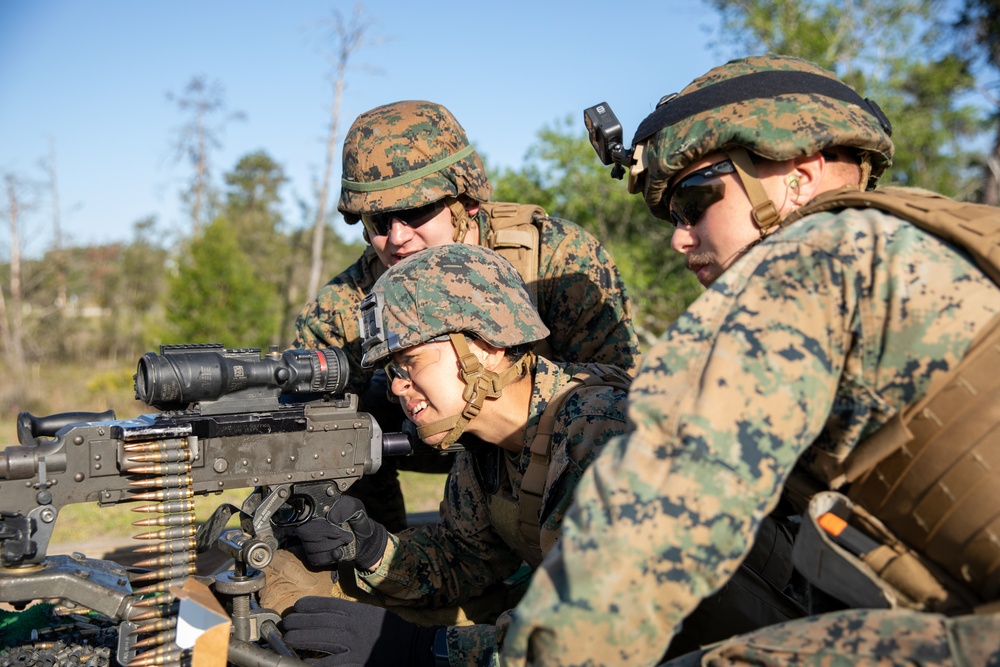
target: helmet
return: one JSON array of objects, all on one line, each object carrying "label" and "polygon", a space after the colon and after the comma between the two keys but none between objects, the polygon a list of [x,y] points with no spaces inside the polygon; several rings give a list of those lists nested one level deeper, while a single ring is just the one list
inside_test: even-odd
[{"label": "helmet", "polygon": [[440,105],[424,101],[402,101],[377,107],[360,115],[353,123],[345,138],[343,150],[342,185],[338,209],[350,225],[356,223],[362,213],[374,213],[409,209],[464,194],[478,201],[488,201],[493,192],[482,162],[470,143],[463,128],[449,111]]},{"label": "helmet", "polygon": [[422,250],[389,268],[378,280],[360,308],[363,353],[362,366],[369,367],[393,353],[450,333],[470,333],[498,348],[507,348],[544,339],[550,334],[531,300],[522,278],[515,268],[499,254],[485,247],[466,244],[447,244]]},{"label": "helmet", "polygon": [[529,375],[534,365],[534,355],[528,352],[502,371],[487,369],[470,350],[465,335],[470,334],[496,347],[506,349],[546,338],[550,334],[533,305],[521,276],[508,261],[490,249],[469,244],[446,244],[421,251],[392,266],[378,279],[371,293],[361,302],[359,319],[363,340],[362,366],[367,367],[397,351],[444,337],[453,345],[459,360],[465,406],[460,414],[442,418],[417,427],[417,435],[423,439],[445,432],[445,437],[433,446],[444,450],[458,440],[470,422],[480,413],[486,400],[498,398],[506,386]]},{"label": "helmet", "polygon": [[890,123],[876,103],[859,96],[831,72],[798,58],[769,54],[730,61],[695,80],[678,94],[664,97],[655,111],[641,123],[632,142],[634,147],[644,143],[637,166],[630,178],[630,192],[643,192],[645,203],[656,217],[670,219],[662,198],[672,177],[691,163],[710,153],[740,148],[769,160],[781,161],[814,154],[826,148],[843,147],[856,149],[867,158],[872,170],[866,184],[871,187],[890,165],[893,153]]}]

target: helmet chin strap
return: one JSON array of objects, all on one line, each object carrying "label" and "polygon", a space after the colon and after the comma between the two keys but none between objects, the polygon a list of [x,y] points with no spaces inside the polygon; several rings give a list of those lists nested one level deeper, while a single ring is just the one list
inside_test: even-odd
[{"label": "helmet chin strap", "polygon": [[734,147],[724,152],[730,159],[736,170],[747,193],[753,209],[752,215],[760,231],[762,238],[772,231],[770,227],[776,227],[780,220],[777,208],[768,196],[757,176],[757,171],[747,151],[741,147]]},{"label": "helmet chin strap", "polygon": [[500,396],[504,387],[530,373],[536,359],[533,353],[527,354],[501,373],[488,370],[482,365],[479,359],[470,349],[464,335],[459,333],[451,333],[449,337],[458,355],[460,364],[460,376],[466,385],[462,395],[467,404],[460,415],[440,419],[417,428],[417,435],[422,439],[435,434],[449,431],[443,441],[431,446],[444,450],[448,449],[464,432],[470,421],[479,414],[486,399],[494,399]]},{"label": "helmet chin strap", "polygon": [[459,243],[463,243],[472,222],[463,202],[457,198],[453,198],[447,205],[452,214],[455,230],[453,236],[453,241]]}]

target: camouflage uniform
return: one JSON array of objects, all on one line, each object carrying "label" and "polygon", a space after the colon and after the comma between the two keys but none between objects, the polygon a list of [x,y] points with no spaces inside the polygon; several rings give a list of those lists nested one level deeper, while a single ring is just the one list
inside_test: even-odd
[{"label": "camouflage uniform", "polygon": [[[371,574],[359,573],[359,584],[375,587],[389,607],[402,604],[437,607],[453,605],[483,594],[492,585],[499,584],[517,571],[525,556],[507,544],[491,522],[489,500],[475,472],[471,452],[460,452],[448,480],[439,523],[392,535],[393,556]],[[548,552],[556,541],[562,520],[582,471],[595,458],[604,442],[625,431],[625,392],[610,387],[600,386],[578,390],[558,412],[540,522],[542,552]],[[530,457],[529,447],[548,402],[565,387],[577,366],[553,363],[538,357],[523,454],[515,459],[518,474],[509,480],[516,496]],[[489,664],[496,646],[496,628],[490,624],[450,628],[449,647],[453,665]]]},{"label": "camouflage uniform", "polygon": [[[833,486],[849,453],[865,438],[927,392],[929,385],[961,361],[977,331],[1000,310],[1000,289],[961,252],[907,222],[872,208],[810,215],[767,236],[735,263],[683,314],[646,355],[629,396],[630,433],[609,443],[581,480],[558,547],[548,555],[503,631],[503,665],[654,665],[695,605],[725,584],[750,549],[762,520],[777,506],[793,468],[822,486]],[[947,618],[913,611],[847,610],[783,624],[729,640],[677,664],[1000,664],[1000,615]],[[660,206],[663,183],[656,184],[657,166],[666,179],[721,144],[713,143],[739,115],[745,128],[762,124],[757,139],[766,145],[772,134],[816,132],[793,98],[779,103],[792,117],[789,131],[774,115],[754,114],[754,106],[773,102],[752,100],[732,114],[709,109],[711,119],[680,122],[673,145],[687,145],[688,153],[667,167],[666,150],[640,184],[650,205]],[[822,70],[773,56],[734,62],[691,85],[713,82],[741,68]],[[861,145],[874,152],[879,141],[890,150],[870,156],[876,178],[891,154],[891,144],[877,137]],[[798,155],[810,155],[824,147],[806,144]],[[819,106],[837,116],[836,105],[824,99]],[[830,131],[825,145],[836,145],[837,131]]]},{"label": "camouflage uniform", "polygon": [[[557,406],[551,431],[550,452],[538,519],[538,546],[523,542],[515,522],[500,526],[493,494],[522,499],[521,484],[532,458],[531,448],[546,408],[572,384],[572,376],[588,367],[559,364],[534,357],[533,378],[530,399],[524,427],[524,448],[517,456],[485,441],[476,452],[460,452],[449,476],[439,522],[390,536],[391,545],[379,568],[370,573],[356,571],[361,589],[376,590],[386,606],[442,607],[457,604],[479,596],[511,576],[525,562],[534,567],[556,542],[562,520],[582,471],[595,458],[604,442],[625,432],[625,390],[603,385],[579,386]],[[455,244],[430,248],[397,264],[380,279],[362,308],[364,365],[370,366],[396,352],[448,334],[471,334],[505,350],[541,339],[548,332],[531,303],[522,279],[505,259],[482,247]],[[496,629],[492,624],[449,628],[449,651],[453,664],[488,664],[495,657]],[[499,398],[510,375],[468,368],[454,336],[466,386]],[[483,466],[491,461],[500,467],[496,488],[485,488]],[[467,394],[469,404],[477,401]]]},{"label": "camouflage uniform", "polygon": [[[448,197],[466,196],[484,203],[493,194],[482,164],[455,118],[440,105],[416,101],[388,104],[362,114],[349,131],[344,144],[344,185],[338,207],[348,223],[356,223],[362,213],[413,208]],[[638,340],[633,327],[630,304],[619,271],[609,254],[593,236],[572,222],[543,217],[538,251],[537,308],[551,332],[547,348],[553,360],[563,362],[583,361],[608,363],[633,372],[639,357]],[[348,356],[351,377],[348,391],[365,396],[373,374],[360,368],[361,353],[358,327],[355,321],[358,306],[385,268],[370,245],[358,260],[324,286],[314,300],[305,306],[296,320],[295,348],[342,347]],[[440,472],[440,463],[421,468],[427,456],[414,461],[386,460],[381,470],[352,486],[351,493],[364,501],[374,517],[396,530],[405,526],[405,513],[395,465]],[[483,209],[473,222],[456,220],[456,240],[465,224],[478,224],[480,240],[489,238],[493,225]],[[461,159],[410,182],[411,175],[429,164],[441,164],[461,155]],[[368,189],[394,179],[407,181],[386,189]]]}]

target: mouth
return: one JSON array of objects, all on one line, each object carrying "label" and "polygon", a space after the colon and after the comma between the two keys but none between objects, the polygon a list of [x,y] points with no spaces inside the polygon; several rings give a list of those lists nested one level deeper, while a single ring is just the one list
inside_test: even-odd
[{"label": "mouth", "polygon": [[711,263],[695,261],[686,263],[686,268],[690,271],[695,274],[700,283],[704,285],[711,280]]},{"label": "mouth", "polygon": [[408,402],[405,407],[405,411],[409,420],[416,423],[418,415],[428,407],[427,401],[421,399]]}]

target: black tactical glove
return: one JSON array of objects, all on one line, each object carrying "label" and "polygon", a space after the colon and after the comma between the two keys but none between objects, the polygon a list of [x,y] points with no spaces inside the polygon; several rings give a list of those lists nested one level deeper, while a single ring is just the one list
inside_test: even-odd
[{"label": "black tactical glove", "polygon": [[300,540],[308,562],[315,567],[323,567],[336,563],[353,561],[357,567],[363,570],[372,570],[381,559],[387,546],[388,533],[383,525],[369,518],[362,502],[355,498],[344,495],[335,501],[325,518],[315,518],[296,528],[296,533]]},{"label": "black tactical glove", "polygon": [[283,620],[284,638],[287,644],[298,651],[309,650],[330,653],[325,657],[307,661],[321,667],[368,665],[382,667],[433,667],[432,645],[439,626],[424,628],[409,622],[382,608],[342,599],[319,597],[304,597],[297,601],[293,609]]}]

